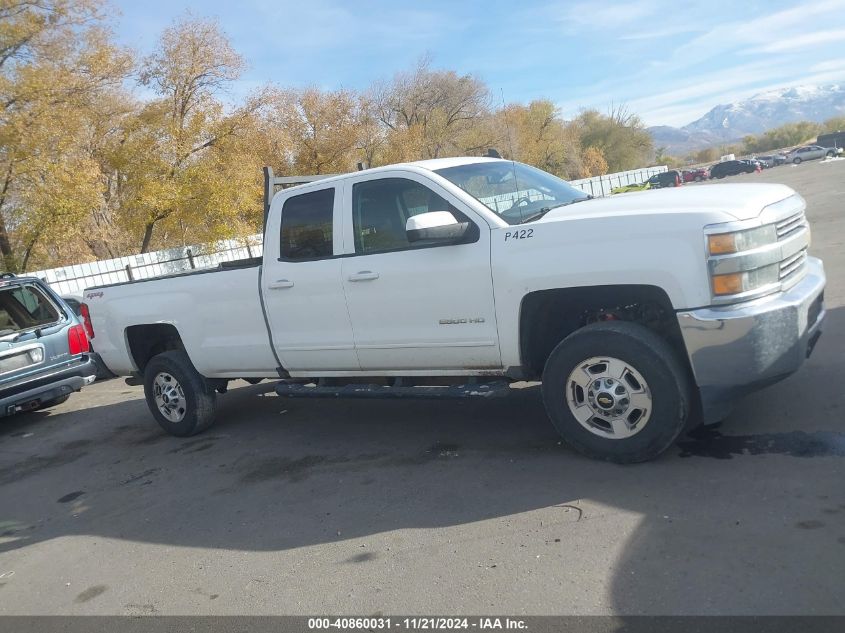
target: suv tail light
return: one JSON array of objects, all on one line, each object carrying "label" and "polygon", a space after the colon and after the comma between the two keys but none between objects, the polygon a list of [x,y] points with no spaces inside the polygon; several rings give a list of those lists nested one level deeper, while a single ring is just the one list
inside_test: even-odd
[{"label": "suv tail light", "polygon": [[89,343],[86,335],[84,325],[78,324],[69,328],[68,333],[68,342],[69,352],[71,356],[80,354],[89,351]]},{"label": "suv tail light", "polygon": [[89,340],[92,340],[95,336],[92,323],[90,317],[90,313],[87,304],[81,302],[80,309],[80,314],[83,320],[84,327],[87,334]]}]

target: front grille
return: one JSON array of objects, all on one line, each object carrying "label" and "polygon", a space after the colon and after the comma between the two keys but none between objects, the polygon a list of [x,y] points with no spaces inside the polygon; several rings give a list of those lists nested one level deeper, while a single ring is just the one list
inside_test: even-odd
[{"label": "front grille", "polygon": [[802,210],[776,223],[777,238],[779,241],[787,238],[807,225],[804,211]]},{"label": "front grille", "polygon": [[792,256],[780,262],[779,269],[779,279],[782,281],[786,280],[797,274],[804,266],[806,262],[807,253],[807,249],[805,248]]}]

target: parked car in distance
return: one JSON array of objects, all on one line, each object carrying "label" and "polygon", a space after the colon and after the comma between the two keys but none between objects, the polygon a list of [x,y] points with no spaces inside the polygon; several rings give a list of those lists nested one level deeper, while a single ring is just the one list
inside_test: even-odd
[{"label": "parked car in distance", "polygon": [[710,170],[706,167],[694,169],[686,170],[682,172],[684,183],[691,182],[699,182],[710,178]]},{"label": "parked car in distance", "polygon": [[761,155],[753,157],[753,159],[759,161],[763,168],[770,168],[776,166],[776,155]]},{"label": "parked car in distance", "polygon": [[751,158],[753,159],[743,159],[742,163],[743,162],[747,163],[754,167],[754,171],[759,172],[763,170],[763,164],[759,160]]},{"label": "parked car in distance", "polygon": [[818,145],[812,145],[799,147],[789,152],[786,156],[786,160],[798,165],[803,161],[837,156],[842,153],[842,148],[829,147],[825,147]]},{"label": "parked car in distance", "polygon": [[0,417],[21,412],[48,408],[65,402],[73,392],[94,381],[97,369],[89,354],[88,336],[82,322],[68,305],[45,284],[35,277],[18,277],[10,273],[0,274]]},{"label": "parked car in distance", "polygon": [[683,179],[681,173],[677,170],[669,170],[669,171],[656,174],[648,179],[649,188],[655,189],[660,188],[681,186],[683,183]]},{"label": "parked car in distance", "polygon": [[710,178],[722,178],[729,176],[737,175],[743,173],[752,173],[757,171],[757,166],[747,161],[741,160],[732,160],[714,164],[710,169]]}]

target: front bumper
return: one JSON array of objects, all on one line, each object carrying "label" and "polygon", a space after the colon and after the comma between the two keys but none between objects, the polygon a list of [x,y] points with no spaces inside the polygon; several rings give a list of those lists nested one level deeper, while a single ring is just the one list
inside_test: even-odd
[{"label": "front bumper", "polygon": [[35,409],[42,404],[79,390],[84,386],[92,383],[96,378],[96,366],[91,356],[85,355],[80,359],[59,368],[51,368],[42,373],[0,386],[0,417],[24,411]]},{"label": "front bumper", "polygon": [[736,398],[778,381],[796,371],[810,354],[821,333],[825,312],[823,294],[826,279],[821,259],[807,258],[805,277],[786,292],[731,306],[705,308],[678,312],[678,320],[700,396],[704,423],[715,423],[728,415]]}]

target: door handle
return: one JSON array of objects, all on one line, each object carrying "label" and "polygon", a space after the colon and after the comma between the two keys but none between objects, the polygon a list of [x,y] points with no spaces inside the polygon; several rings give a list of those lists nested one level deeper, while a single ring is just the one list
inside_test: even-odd
[{"label": "door handle", "polygon": [[366,270],[364,271],[359,271],[358,273],[352,274],[348,277],[349,281],[352,282],[375,280],[379,278],[379,273]]},{"label": "door handle", "polygon": [[294,286],[294,282],[286,279],[280,279],[275,282],[271,282],[268,287],[271,289],[281,289],[290,288]]}]

